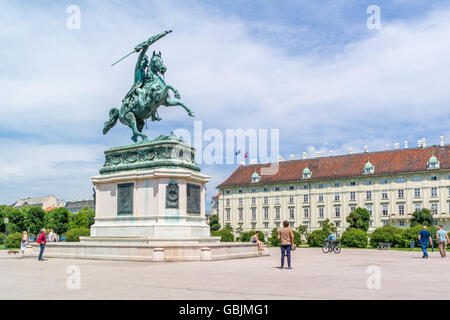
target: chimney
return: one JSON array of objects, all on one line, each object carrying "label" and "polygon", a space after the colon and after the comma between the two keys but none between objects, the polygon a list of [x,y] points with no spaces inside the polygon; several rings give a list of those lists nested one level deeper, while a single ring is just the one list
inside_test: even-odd
[{"label": "chimney", "polygon": [[280,154],[279,156],[279,161],[282,162],[280,161],[285,161],[284,156],[283,158]]},{"label": "chimney", "polygon": [[389,144],[387,144],[386,143],[385,148],[386,151],[389,150]]},{"label": "chimney", "polygon": [[422,147],[422,140],[419,139],[418,142],[418,148]]},{"label": "chimney", "polygon": [[321,152],[320,151],[316,151],[315,156],[316,157],[320,157],[321,156]]},{"label": "chimney", "polygon": [[240,164],[241,166],[245,166],[245,161],[241,161]]},{"label": "chimney", "polygon": [[426,138],[422,138],[422,147],[426,147]]},{"label": "chimney", "polygon": [[443,147],[444,147],[444,136],[440,136],[440,146]]},{"label": "chimney", "polygon": [[290,160],[295,160],[295,155],[292,154],[289,156]]},{"label": "chimney", "polygon": [[353,154],[353,150],[350,146],[350,148],[348,148],[348,154]]},{"label": "chimney", "polygon": [[331,150],[330,149],[329,154],[330,157],[333,156],[333,151]]},{"label": "chimney", "polygon": [[408,149],[408,141],[404,141],[404,149]]},{"label": "chimney", "polygon": [[368,153],[368,151],[369,147],[368,146],[364,146],[364,153]]},{"label": "chimney", "polygon": [[308,159],[308,156],[306,152],[303,152],[302,157],[302,159]]},{"label": "chimney", "polygon": [[251,159],[250,162],[250,164],[257,164],[258,162],[259,161],[255,158],[256,159]]},{"label": "chimney", "polygon": [[399,143],[394,143],[394,150],[398,150],[399,148]]}]

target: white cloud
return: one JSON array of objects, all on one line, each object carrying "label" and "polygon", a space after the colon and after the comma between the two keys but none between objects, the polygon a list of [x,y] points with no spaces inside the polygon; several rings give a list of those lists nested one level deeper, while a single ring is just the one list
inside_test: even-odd
[{"label": "white cloud", "polygon": [[[130,130],[119,124],[105,137],[100,134],[110,106],[117,106],[131,85],[135,56],[129,57],[111,69],[111,63],[131,50],[137,43],[162,30],[173,29],[173,33],[158,42],[153,48],[161,51],[168,69],[166,81],[178,88],[185,102],[205,124],[203,128],[280,128],[281,152],[299,154],[307,150],[324,149],[344,150],[343,146],[350,143],[370,146],[371,150],[386,143],[407,140],[411,143],[424,136],[437,141],[440,134],[450,137],[448,124],[450,100],[449,84],[450,48],[447,44],[450,31],[450,10],[434,11],[419,19],[385,24],[369,38],[349,44],[328,56],[302,53],[295,54],[274,43],[255,38],[250,31],[257,23],[249,24],[234,16],[222,17],[205,10],[199,5],[189,6],[171,2],[134,3],[104,2],[92,4],[80,3],[82,21],[80,30],[68,30],[65,26],[66,13],[64,5],[54,4],[44,8],[35,4],[24,8],[12,2],[1,2],[0,7],[1,22],[0,37],[8,49],[0,51],[0,93],[3,98],[0,108],[0,131],[10,132],[11,140],[17,134],[35,137],[28,150],[13,147],[21,138],[0,145],[9,154],[23,157],[10,156],[1,172],[0,189],[5,189],[18,179],[24,183],[21,193],[29,192],[25,186],[28,178],[34,183],[44,176],[60,184],[61,179],[82,178],[88,183],[76,187],[89,188],[92,166],[102,163],[97,157],[99,147],[129,143]],[[165,108],[160,111],[163,122],[149,124],[148,134],[152,138],[181,126],[192,128],[192,121],[181,108]],[[49,155],[54,147],[60,157],[71,154],[71,160],[63,161],[66,170],[58,170],[58,163]],[[230,173],[230,166],[213,169],[222,177]],[[33,153],[39,154],[41,161],[29,156]],[[218,183],[210,184],[210,194]],[[309,32],[306,25],[301,32]],[[39,192],[46,193],[46,185]]]}]

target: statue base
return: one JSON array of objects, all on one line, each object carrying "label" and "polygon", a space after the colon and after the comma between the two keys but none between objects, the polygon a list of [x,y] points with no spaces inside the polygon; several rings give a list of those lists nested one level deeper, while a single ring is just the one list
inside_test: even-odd
[{"label": "statue base", "polygon": [[105,164],[98,175],[92,178],[96,193],[96,209],[95,222],[91,229],[91,237],[80,237],[80,243],[49,243],[45,251],[47,257],[144,261],[179,261],[214,260],[260,256],[265,253],[258,252],[257,244],[247,243],[220,243],[220,237],[211,237],[205,214],[206,189],[205,184],[209,181],[209,177],[201,173],[194,160],[194,149],[186,145],[173,135],[160,137],[154,140],[110,149],[105,152],[106,158]]}]

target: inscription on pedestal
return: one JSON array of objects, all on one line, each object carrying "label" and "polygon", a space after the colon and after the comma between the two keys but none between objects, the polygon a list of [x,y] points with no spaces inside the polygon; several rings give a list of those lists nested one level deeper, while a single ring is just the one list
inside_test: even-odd
[{"label": "inscription on pedestal", "polygon": [[179,189],[178,185],[173,178],[170,182],[167,186],[166,189],[166,208],[179,208]]},{"label": "inscription on pedestal", "polygon": [[117,189],[118,190],[117,195],[117,202],[118,214],[133,214],[133,191],[134,183],[125,183],[121,184],[118,184]]},{"label": "inscription on pedestal", "polygon": [[194,213],[199,214],[200,212],[200,185],[190,184],[188,182],[187,187],[187,207],[188,205],[187,212],[190,213]]}]

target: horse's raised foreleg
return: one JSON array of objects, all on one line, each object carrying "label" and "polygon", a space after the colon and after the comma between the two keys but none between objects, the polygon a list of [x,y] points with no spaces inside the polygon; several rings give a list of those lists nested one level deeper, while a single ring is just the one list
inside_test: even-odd
[{"label": "horse's raised foreleg", "polygon": [[163,105],[168,107],[171,106],[180,106],[184,108],[187,112],[189,116],[193,117],[195,116],[193,112],[186,106],[185,106],[183,102],[176,100],[178,101],[173,100],[169,98],[167,98]]},{"label": "horse's raised foreleg", "polygon": [[173,91],[175,98],[180,99],[181,97],[177,89],[173,87],[170,85],[166,85],[165,89],[166,87],[169,91],[169,89]]}]

